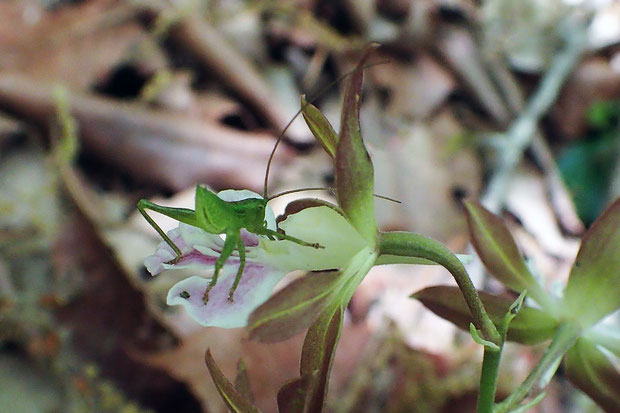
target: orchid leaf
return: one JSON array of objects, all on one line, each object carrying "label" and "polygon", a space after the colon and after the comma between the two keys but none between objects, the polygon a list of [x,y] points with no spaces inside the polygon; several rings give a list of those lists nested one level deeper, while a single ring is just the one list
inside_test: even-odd
[{"label": "orchid leaf", "polygon": [[341,331],[344,313],[344,309],[342,305],[338,305],[334,311],[333,307],[328,308],[323,312],[319,318],[309,329],[303,344],[300,366],[300,376],[303,377],[309,375],[315,377],[308,395],[308,404],[305,410],[309,412],[322,411],[323,405],[327,390],[327,384],[335,352]]},{"label": "orchid leaf", "polygon": [[[451,322],[463,330],[468,330],[473,319],[461,292],[457,287],[447,286],[432,286],[412,294],[412,298],[418,299],[430,310],[439,316]],[[535,344],[551,339],[558,325],[557,320],[540,310],[531,307],[521,306],[518,312],[510,322],[507,333],[507,340],[525,344]],[[493,295],[480,291],[479,296],[495,326],[500,327],[504,322],[505,317],[514,301],[508,298]]]},{"label": "orchid leaf", "polygon": [[312,394],[311,389],[312,389],[316,374],[307,374],[292,380],[284,384],[280,389],[277,396],[278,406],[279,413],[303,413],[308,412],[307,407],[309,404],[309,396]]},{"label": "orchid leaf", "polygon": [[287,339],[309,327],[329,304],[331,300],[333,290],[340,282],[339,272],[334,271],[310,273],[292,282],[274,295],[270,299],[260,306],[250,315],[249,322],[250,338],[265,342],[275,342]]},{"label": "orchid leaf", "polygon": [[587,328],[620,307],[620,197],[597,219],[583,237],[581,246],[572,268],[564,296],[564,306],[566,316],[572,319],[578,320],[582,327]]},{"label": "orchid leaf", "polygon": [[237,370],[235,379],[234,384],[235,389],[249,400],[254,403],[254,397],[252,393],[249,381],[247,370],[245,364],[242,359],[239,359],[237,366]]},{"label": "orchid leaf", "polygon": [[520,293],[527,289],[530,296],[538,303],[543,305],[549,302],[549,297],[531,274],[512,236],[501,219],[486,209],[479,203],[475,201],[466,201],[465,204],[467,220],[473,245],[488,271],[506,286]]},{"label": "orchid leaf", "polygon": [[237,413],[257,413],[261,411],[258,408],[240,392],[232,384],[224,375],[217,365],[209,349],[206,350],[205,357],[205,362],[218,391],[224,402],[231,411]]},{"label": "orchid leaf", "polygon": [[608,413],[620,411],[620,370],[614,366],[608,357],[598,349],[596,345],[588,340],[580,337],[567,353],[565,361],[567,376],[572,383],[587,394]]},{"label": "orchid leaf", "polygon": [[374,185],[374,168],[361,136],[359,117],[362,93],[363,67],[371,52],[377,46],[369,46],[349,78],[346,85],[343,103],[340,136],[336,150],[335,165],[335,178],[338,202],[348,219],[369,245],[374,246],[376,242],[377,232],[374,211],[373,189]]},{"label": "orchid leaf", "polygon": [[331,124],[323,114],[317,107],[306,101],[304,95],[301,98],[301,106],[303,118],[314,136],[328,154],[333,158],[335,157],[337,144],[339,139],[337,134]]}]

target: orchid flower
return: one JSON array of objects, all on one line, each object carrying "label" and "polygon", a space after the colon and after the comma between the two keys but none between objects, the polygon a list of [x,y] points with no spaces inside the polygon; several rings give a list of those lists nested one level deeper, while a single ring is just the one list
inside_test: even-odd
[{"label": "orchid flower", "polygon": [[[287,411],[293,406],[308,411],[320,411],[326,394],[329,372],[343,323],[345,309],[358,286],[374,265],[396,263],[435,263],[444,266],[454,277],[464,296],[475,326],[487,342],[494,345],[501,344],[502,338],[486,311],[460,260],[441,243],[421,235],[407,232],[378,232],[374,211],[374,168],[361,136],[359,117],[361,101],[363,69],[370,52],[378,45],[372,44],[351,74],[346,84],[339,134],[320,111],[302,98],[302,113],[312,133],[334,162],[336,205],[316,200],[299,200],[288,205],[286,217],[278,226],[288,235],[308,243],[317,243],[324,248],[315,249],[286,240],[275,240],[249,233],[241,233],[245,251],[245,268],[232,302],[227,298],[240,264],[238,255],[231,255],[220,272],[218,282],[210,291],[207,304],[202,300],[210,279],[193,275],[170,288],[167,301],[171,305],[182,305],[195,320],[204,326],[237,327],[249,325],[250,337],[266,342],[283,340],[307,328],[300,365],[300,376],[284,385],[278,395],[278,402]],[[167,263],[176,256],[168,244],[162,243],[155,254],[144,263],[153,275],[167,268],[191,267],[206,272],[212,268],[223,247],[221,236],[206,233],[200,229],[182,224],[167,235],[181,251],[181,258],[173,265]],[[230,409],[237,412],[257,411],[249,400],[226,379],[208,350],[205,359],[216,386]],[[314,271],[293,281],[272,296],[272,290],[285,275],[294,270]],[[217,195],[222,199],[228,201],[260,196],[246,191],[224,191]],[[265,214],[267,228],[278,230],[270,209]]]},{"label": "orchid flower", "polygon": [[[238,253],[233,254],[224,265],[217,283],[210,292],[209,301],[205,304],[202,298],[209,282],[209,273],[213,269],[224,243],[220,236],[180,222],[178,227],[168,232],[168,236],[179,248],[183,254],[180,260],[174,264],[167,264],[175,255],[168,243],[161,242],[154,254],[146,258],[145,265],[151,274],[156,275],[167,269],[191,268],[203,274],[190,277],[175,284],[168,292],[167,305],[182,305],[195,321],[202,325],[230,328],[245,326],[252,311],[270,297],[275,286],[285,275],[295,270],[316,271],[342,268],[359,252],[365,249],[365,242],[347,220],[334,209],[327,206],[318,206],[304,209],[287,217],[279,226],[291,236],[320,243],[324,248],[316,249],[303,246],[287,240],[273,240],[243,230],[242,237],[246,250],[246,264],[232,303],[227,297],[240,263]],[[259,194],[246,190],[227,190],[217,193],[220,198],[229,202],[249,198],[260,198]],[[266,213],[267,228],[277,229],[273,212],[268,206]]]}]

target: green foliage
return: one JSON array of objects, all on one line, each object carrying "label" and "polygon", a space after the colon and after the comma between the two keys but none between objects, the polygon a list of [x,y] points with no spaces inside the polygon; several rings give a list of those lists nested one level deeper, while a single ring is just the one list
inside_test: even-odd
[{"label": "green foliage", "polygon": [[[441,317],[451,322],[463,330],[467,330],[473,319],[461,292],[457,287],[445,286],[431,286],[415,293],[412,297],[420,301],[429,309]],[[541,310],[531,307],[523,306],[510,323],[507,332],[507,339],[518,343],[532,345],[538,344],[550,339],[558,326],[558,321]],[[513,301],[508,298],[479,291],[480,298],[494,323],[497,327],[501,327],[504,317],[508,312]]]},{"label": "green foliage", "polygon": [[308,328],[334,299],[333,292],[343,283],[339,273],[335,271],[310,273],[290,283],[252,313],[248,322],[250,333],[250,339],[256,339],[262,342],[275,342],[284,340]]},{"label": "green foliage", "polygon": [[577,342],[568,352],[566,358],[566,372],[571,381],[587,394],[609,413],[620,411],[620,371],[609,361],[608,357],[599,350],[595,344],[581,337]]},{"label": "green foliage", "polygon": [[210,349],[207,349],[205,356],[205,362],[212,378],[220,395],[227,406],[232,412],[239,413],[257,413],[261,411],[240,391],[227,379],[217,365],[211,353]]},{"label": "green foliage", "polygon": [[547,310],[551,311],[553,304],[549,304],[550,298],[531,274],[510,233],[501,219],[487,210],[480,204],[474,201],[465,202],[467,220],[473,245],[488,271],[501,282],[508,287],[518,292],[527,290],[529,295]]},{"label": "green foliage", "polygon": [[[523,307],[510,323],[507,330],[507,339],[526,344],[536,344],[553,336],[553,341],[541,361],[527,379],[503,402],[497,405],[498,411],[504,412],[515,406],[521,412],[528,405],[518,406],[546,367],[551,368],[567,353],[567,371],[572,382],[608,411],[618,411],[620,401],[616,395],[620,380],[620,373],[606,353],[598,348],[605,348],[607,352],[612,352],[620,346],[618,338],[609,334],[588,334],[588,330],[606,316],[620,308],[620,198],[605,210],[583,237],[581,247],[573,266],[564,295],[558,303],[553,302],[529,273],[513,239],[501,219],[474,202],[466,203],[469,225],[474,246],[488,270],[508,287],[520,291],[534,287],[536,301],[541,305],[542,310]],[[462,328],[466,328],[471,319],[466,309],[465,301],[456,287],[429,287],[413,295],[435,313]],[[480,292],[480,298],[495,324],[503,331],[500,324],[509,321],[510,300],[496,297]],[[482,377],[488,376],[485,371],[488,352],[485,348]]]},{"label": "green foliage", "polygon": [[584,235],[581,246],[571,271],[565,293],[564,300],[565,317],[577,321],[583,328],[588,328],[610,313],[620,308],[620,198],[607,209]]},{"label": "green foliage", "polygon": [[327,391],[329,375],[342,328],[344,313],[344,304],[335,307],[329,307],[323,311],[320,317],[309,329],[303,344],[300,366],[300,377],[315,377],[304,390],[307,403],[303,411],[311,412],[322,411]]},{"label": "green foliage", "polygon": [[587,136],[568,145],[557,157],[558,166],[570,191],[573,196],[578,213],[582,220],[588,225],[594,221],[604,208],[608,200],[610,184],[614,168],[620,155],[620,102],[616,101],[598,103],[592,106],[589,113],[590,132]]}]

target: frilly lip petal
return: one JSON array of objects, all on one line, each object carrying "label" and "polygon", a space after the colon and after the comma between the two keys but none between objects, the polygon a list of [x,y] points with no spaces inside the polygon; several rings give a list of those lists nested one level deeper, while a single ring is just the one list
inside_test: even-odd
[{"label": "frilly lip petal", "polygon": [[171,248],[165,248],[166,244],[164,242],[165,246],[160,244],[154,254],[145,258],[144,264],[148,272],[152,274],[153,276],[158,274],[165,270],[164,263],[165,263],[173,259],[175,255],[174,254]]},{"label": "frilly lip petal", "polygon": [[218,250],[221,250],[222,240],[219,236],[207,233],[200,229],[186,224],[180,223],[178,228],[169,231],[167,235],[182,252],[182,257],[174,264],[168,264],[176,255],[172,249],[167,243],[162,241],[158,246],[154,254],[146,258],[144,262],[146,268],[152,275],[156,275],[165,270],[165,269],[195,267],[195,266],[210,267],[214,265],[215,261],[219,255]]},{"label": "frilly lip petal", "polygon": [[195,321],[204,326],[212,326],[228,328],[242,327],[246,325],[248,318],[252,311],[265,301],[270,296],[275,284],[287,273],[252,263],[247,263],[240,283],[234,294],[234,302],[227,299],[239,265],[238,260],[236,264],[227,264],[221,272],[217,284],[210,290],[208,302],[205,304],[203,300],[204,294],[210,280],[199,276],[192,276],[175,284],[168,292],[167,305],[182,305]]}]

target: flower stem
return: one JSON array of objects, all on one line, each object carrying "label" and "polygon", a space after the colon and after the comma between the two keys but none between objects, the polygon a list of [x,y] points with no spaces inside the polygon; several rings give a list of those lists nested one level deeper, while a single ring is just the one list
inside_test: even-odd
[{"label": "flower stem", "polygon": [[475,325],[482,333],[485,339],[498,345],[502,343],[501,336],[488,315],[468,274],[461,262],[448,248],[436,240],[417,234],[406,232],[388,232],[379,234],[379,249],[380,255],[386,254],[396,256],[424,258],[440,264],[448,270],[455,279],[464,297],[472,315]]},{"label": "flower stem", "polygon": [[480,387],[477,404],[477,413],[492,413],[494,404],[500,362],[503,345],[499,350],[485,346],[480,381]]}]

